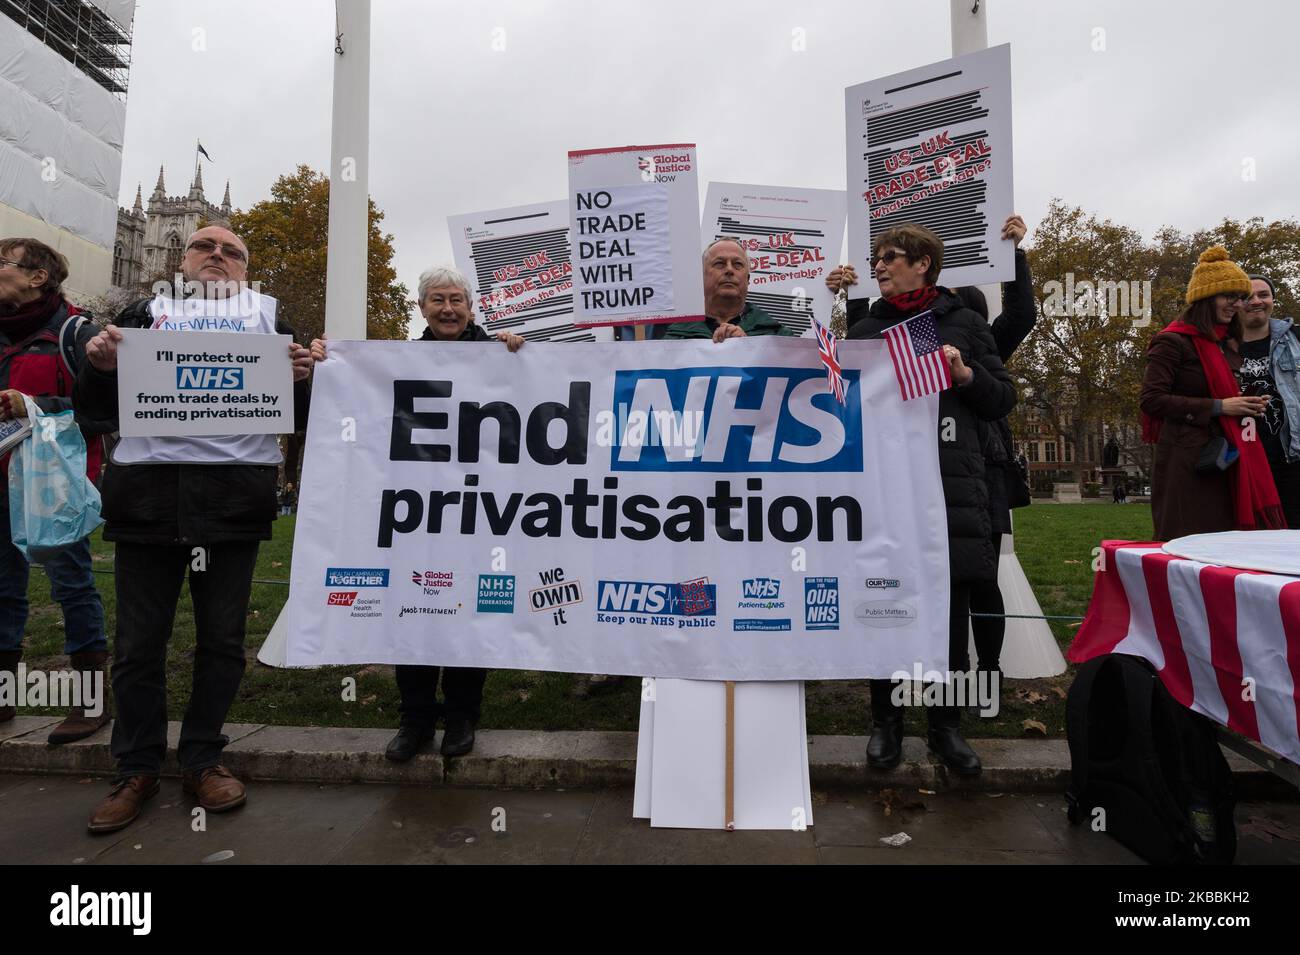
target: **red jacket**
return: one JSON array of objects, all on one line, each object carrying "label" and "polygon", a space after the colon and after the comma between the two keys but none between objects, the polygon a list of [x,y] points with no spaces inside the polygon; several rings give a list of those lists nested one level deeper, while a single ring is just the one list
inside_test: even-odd
[{"label": "red jacket", "polygon": [[[87,315],[79,321],[80,309],[64,299],[41,328],[21,340],[11,342],[0,333],[0,390],[16,390],[32,397],[44,413],[57,413],[72,409],[72,391],[78,369],[85,361],[85,345],[99,330]],[[82,427],[87,447],[87,474],[94,481],[98,482],[103,460],[103,440]],[[9,457],[7,453],[0,461],[0,468],[7,478]],[[0,493],[7,493],[6,481]]]}]

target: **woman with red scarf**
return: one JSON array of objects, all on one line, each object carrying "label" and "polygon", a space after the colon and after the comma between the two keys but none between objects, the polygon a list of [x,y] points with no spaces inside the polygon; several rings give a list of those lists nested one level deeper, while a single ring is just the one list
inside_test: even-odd
[{"label": "woman with red scarf", "polygon": [[[45,413],[58,413],[72,409],[71,390],[87,343],[97,330],[63,295],[62,286],[68,275],[68,260],[56,250],[35,238],[0,238],[0,422],[27,417],[28,397]],[[106,670],[107,649],[102,602],[94,583],[89,541],[85,538],[43,560],[52,598],[62,606],[64,625],[64,646],[72,669],[91,681]],[[28,615],[29,563],[12,542],[7,474],[9,456],[0,457],[0,670],[15,680],[22,654],[22,643]],[[56,745],[89,737],[110,721],[106,698],[98,707],[74,706],[69,716],[52,730],[47,741]],[[83,431],[87,438],[87,471],[92,481],[99,475],[101,441]],[[12,719],[17,711],[12,705],[0,705],[0,724]]]},{"label": "woman with red scarf", "polygon": [[1241,395],[1234,373],[1242,362],[1236,347],[1240,337],[1239,308],[1251,291],[1250,279],[1221,246],[1217,245],[1201,254],[1188,287],[1185,310],[1150,342],[1140,399],[1144,440],[1156,444],[1152,486],[1152,509],[1155,540],[1167,541],[1190,534],[1285,527],[1286,523],[1262,444],[1242,425],[1241,417],[1262,414],[1267,398]]},{"label": "woman with red scarf", "polygon": [[[988,490],[981,423],[997,421],[1012,412],[1017,395],[987,322],[948,289],[936,285],[943,261],[943,240],[929,228],[907,223],[873,236],[872,270],[882,296],[868,307],[865,300],[849,301],[849,338],[878,338],[887,329],[927,311],[932,312],[954,386],[940,393],[936,426],[949,549],[950,579],[929,582],[930,587],[949,587],[949,670],[963,675],[968,669],[969,606],[972,587],[978,582],[996,580],[997,559],[992,540]],[[903,735],[902,692],[888,680],[871,680],[873,727],[867,750],[867,764],[874,769],[891,769],[901,760]],[[954,774],[972,776],[982,772],[979,757],[960,735],[960,708],[950,702],[927,707],[929,747]]]}]

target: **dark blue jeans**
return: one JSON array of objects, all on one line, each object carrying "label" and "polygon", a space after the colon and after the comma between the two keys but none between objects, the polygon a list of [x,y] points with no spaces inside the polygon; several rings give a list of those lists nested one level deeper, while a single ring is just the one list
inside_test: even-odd
[{"label": "dark blue jeans", "polygon": [[[61,605],[64,621],[65,653],[107,650],[102,600],[95,586],[89,541],[85,538],[45,560],[43,565],[50,584],[52,599]],[[30,564],[12,542],[9,512],[9,498],[6,492],[0,496],[0,650],[16,650],[21,648],[29,611],[27,596]]]},{"label": "dark blue jeans", "polygon": [[188,573],[196,639],[191,689],[178,744],[178,760],[183,771],[192,772],[218,764],[227,739],[222,730],[228,710],[235,699],[245,667],[244,636],[258,541],[208,544],[204,571],[193,569],[193,547],[153,545],[119,541],[116,546],[117,624],[112,682],[117,711],[110,745],[120,779],[139,774],[157,775],[162,767],[167,741],[167,649],[182,588]]}]

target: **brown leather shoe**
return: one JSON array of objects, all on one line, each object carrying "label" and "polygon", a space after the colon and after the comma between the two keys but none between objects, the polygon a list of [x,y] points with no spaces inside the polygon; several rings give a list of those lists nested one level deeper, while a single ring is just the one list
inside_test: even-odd
[{"label": "brown leather shoe", "polygon": [[87,715],[85,707],[73,707],[67,717],[50,732],[48,742],[54,746],[88,738],[111,721],[111,714],[109,705],[106,666],[108,655],[106,651],[88,651],[70,654],[70,661],[73,671],[77,672],[84,691],[89,682],[95,679],[94,673],[100,673],[100,714],[94,717]]},{"label": "brown leather shoe", "polygon": [[137,775],[115,783],[111,791],[95,808],[90,817],[87,828],[90,833],[110,833],[124,828],[138,817],[145,802],[160,790],[159,777],[155,775]]},{"label": "brown leather shoe", "polygon": [[221,812],[237,808],[246,802],[246,791],[244,785],[224,767],[219,765],[201,769],[194,773],[184,773],[183,778],[183,791],[188,795],[196,796],[200,806],[210,812]]}]

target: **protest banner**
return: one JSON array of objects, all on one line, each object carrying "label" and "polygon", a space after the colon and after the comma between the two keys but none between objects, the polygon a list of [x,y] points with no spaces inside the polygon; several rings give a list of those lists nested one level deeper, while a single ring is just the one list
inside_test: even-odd
[{"label": "protest banner", "polygon": [[728,343],[650,342],[631,349],[612,344],[533,345],[516,353],[453,343],[430,347],[380,341],[335,343],[316,373],[297,524],[289,608],[288,664],[405,663],[744,680],[887,677],[899,670],[946,670],[948,575],[946,521],[934,433],[937,396],[903,402],[883,341],[845,342],[841,350],[847,405],[830,396],[815,342],[747,338]]},{"label": "protest banner", "polygon": [[812,336],[810,315],[815,314],[828,323],[833,297],[825,285],[825,274],[838,263],[844,235],[846,200],[844,191],[714,182],[709,184],[701,230],[702,249],[721,237],[740,238],[750,257],[750,283],[746,300],[767,312],[799,335]]},{"label": "protest banner", "polygon": [[581,327],[702,320],[704,303],[698,243],[699,209],[695,145],[671,144],[574,151],[569,152],[569,210],[574,246],[574,324]]},{"label": "protest banner", "polygon": [[471,280],[477,320],[488,332],[507,331],[531,341],[610,341],[613,337],[610,329],[577,329],[573,324],[573,285],[568,207],[562,200],[447,217],[456,267]]},{"label": "protest banner", "polygon": [[119,431],[122,437],[241,435],[290,433],[295,429],[292,372],[288,349],[292,337],[283,335],[195,331],[168,331],[124,328],[118,350]]},{"label": "protest banner", "polygon": [[1014,279],[1014,243],[1000,238],[1002,224],[1013,211],[1010,46],[1005,44],[845,89],[848,199],[848,254],[861,280],[849,289],[850,298],[876,297],[880,292],[868,266],[874,237],[892,227],[910,222],[929,227],[944,240],[943,283],[950,287],[998,283]]}]

